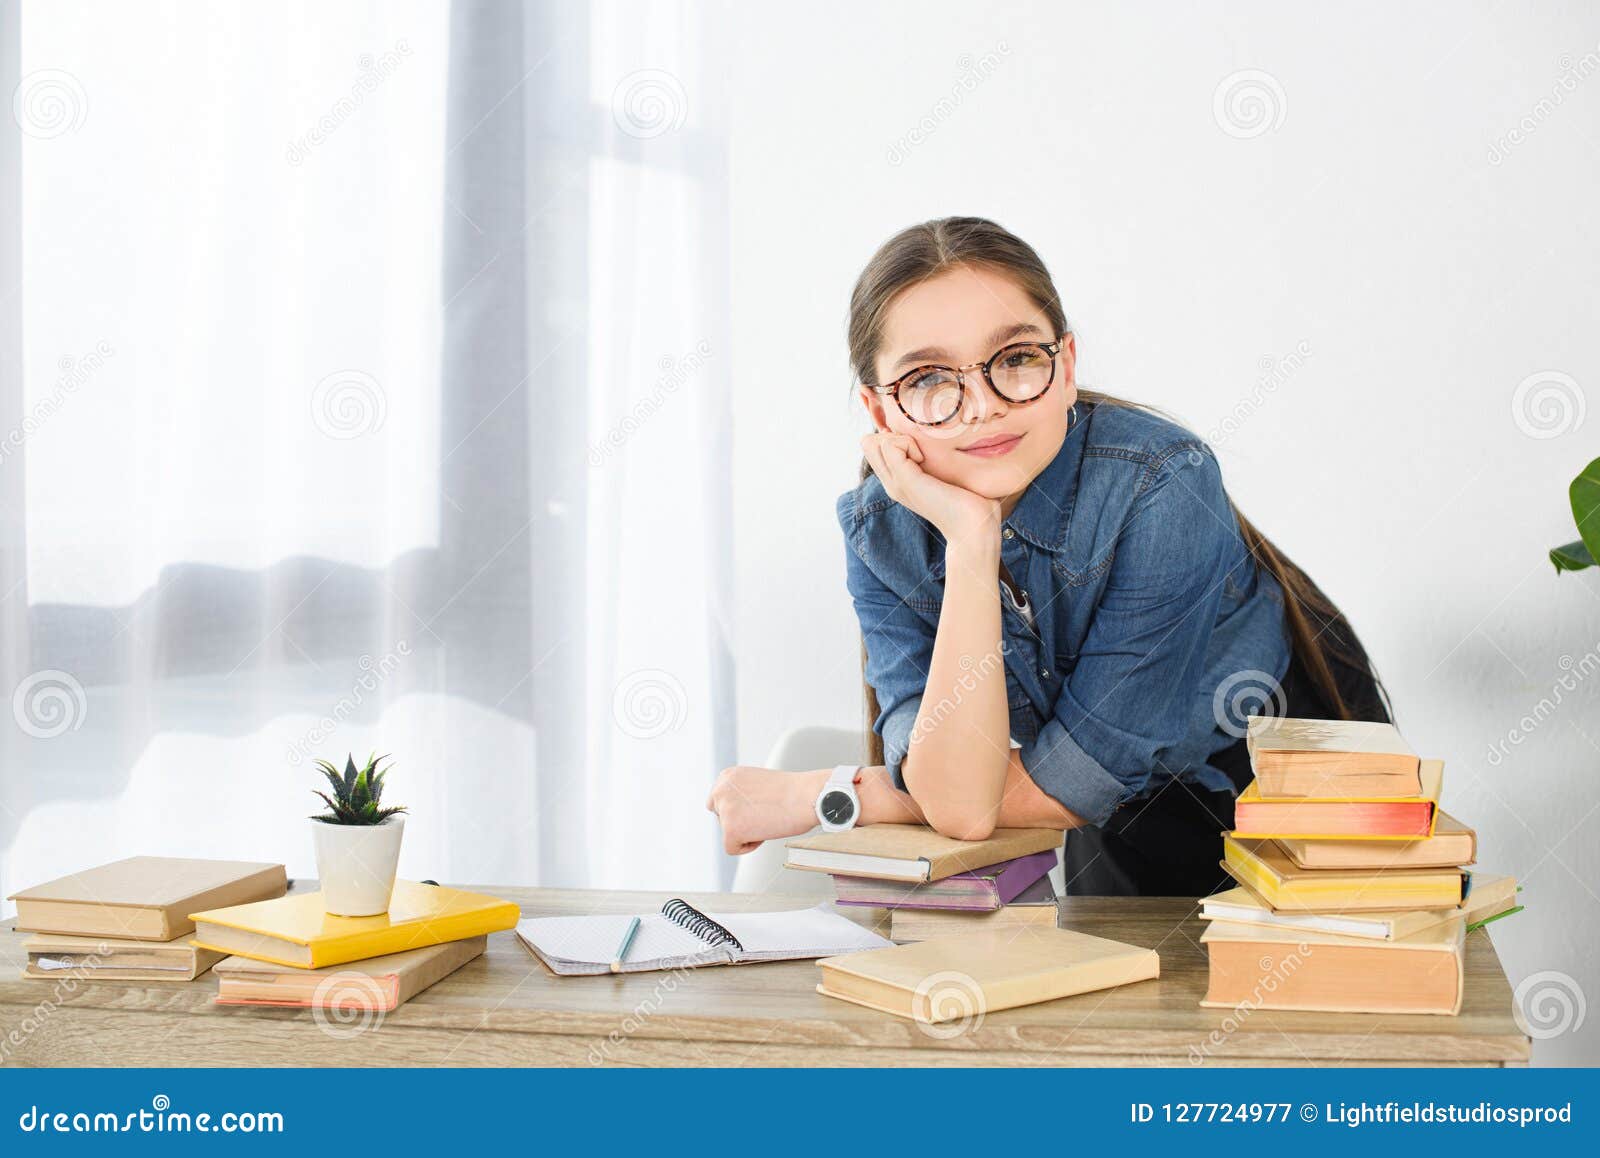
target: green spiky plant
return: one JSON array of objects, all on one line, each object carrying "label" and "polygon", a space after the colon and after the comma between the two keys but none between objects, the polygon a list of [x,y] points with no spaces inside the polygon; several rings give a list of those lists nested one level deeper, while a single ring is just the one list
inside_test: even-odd
[{"label": "green spiky plant", "polygon": [[332,764],[324,760],[317,760],[317,766],[327,779],[333,791],[332,797],[320,790],[312,790],[327,804],[328,812],[310,818],[329,824],[363,826],[379,825],[393,815],[407,811],[405,806],[381,806],[380,800],[388,768],[379,768],[381,761],[390,758],[370,755],[365,767],[358,770],[353,761],[353,755],[349,755],[343,774]]}]

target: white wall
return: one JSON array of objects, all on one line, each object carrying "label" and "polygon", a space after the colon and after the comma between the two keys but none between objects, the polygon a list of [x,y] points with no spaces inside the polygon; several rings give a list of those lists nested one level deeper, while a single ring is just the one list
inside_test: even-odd
[{"label": "white wall", "polygon": [[[733,277],[740,759],[758,764],[779,732],[803,722],[853,725],[860,719],[856,624],[843,588],[843,549],[832,500],[853,482],[861,420],[850,408],[843,333],[849,287],[873,248],[898,228],[931,216],[966,212],[994,217],[1029,240],[1049,262],[1079,336],[1083,382],[1165,408],[1216,441],[1233,496],[1348,612],[1376,659],[1411,741],[1447,761],[1446,806],[1481,831],[1481,869],[1518,875],[1528,911],[1496,926],[1495,942],[1513,984],[1531,978],[1533,1003],[1554,1032],[1600,991],[1600,677],[1600,576],[1553,574],[1545,549],[1574,537],[1565,484],[1600,448],[1600,414],[1581,421],[1585,391],[1600,408],[1600,357],[1594,341],[1600,244],[1600,20],[1579,6],[1454,4],[1119,6],[934,3],[739,6],[733,139]],[[1223,78],[1253,68],[1272,108],[1263,133],[1215,108]],[[1536,1042],[1536,1061],[1600,1058],[1600,1015]],[[1564,373],[1540,408],[1518,384],[1543,370]],[[1309,349],[1299,369],[1263,383],[1261,364]]]}]

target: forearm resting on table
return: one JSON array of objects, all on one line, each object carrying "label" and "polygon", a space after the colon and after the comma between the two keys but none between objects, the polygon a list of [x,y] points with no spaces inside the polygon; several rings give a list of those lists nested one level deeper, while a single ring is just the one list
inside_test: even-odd
[{"label": "forearm resting on table", "polygon": [[[1022,764],[1019,752],[1013,749],[1010,753],[1003,789],[998,806],[989,816],[972,818],[972,823],[944,834],[965,839],[980,839],[996,828],[1056,828],[1064,830],[1082,826],[1083,820],[1039,788],[1029,776]],[[887,769],[883,765],[864,768],[862,781],[858,788],[862,811],[861,823],[930,823],[922,807],[912,795],[895,787]]]}]

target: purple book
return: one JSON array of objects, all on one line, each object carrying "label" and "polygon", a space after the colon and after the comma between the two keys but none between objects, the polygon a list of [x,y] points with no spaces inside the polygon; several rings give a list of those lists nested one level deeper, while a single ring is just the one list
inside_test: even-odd
[{"label": "purple book", "polygon": [[840,875],[833,876],[838,904],[876,907],[986,911],[998,910],[1047,874],[1056,864],[1056,850],[1045,850],[1037,853],[947,877],[932,883],[904,882]]}]

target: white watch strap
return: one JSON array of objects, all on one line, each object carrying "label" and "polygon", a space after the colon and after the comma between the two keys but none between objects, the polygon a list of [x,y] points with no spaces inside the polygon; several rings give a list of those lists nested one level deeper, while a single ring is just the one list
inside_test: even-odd
[{"label": "white watch strap", "polygon": [[861,766],[851,765],[841,765],[835,767],[829,778],[827,785],[830,789],[836,787],[853,787],[854,780]]}]

